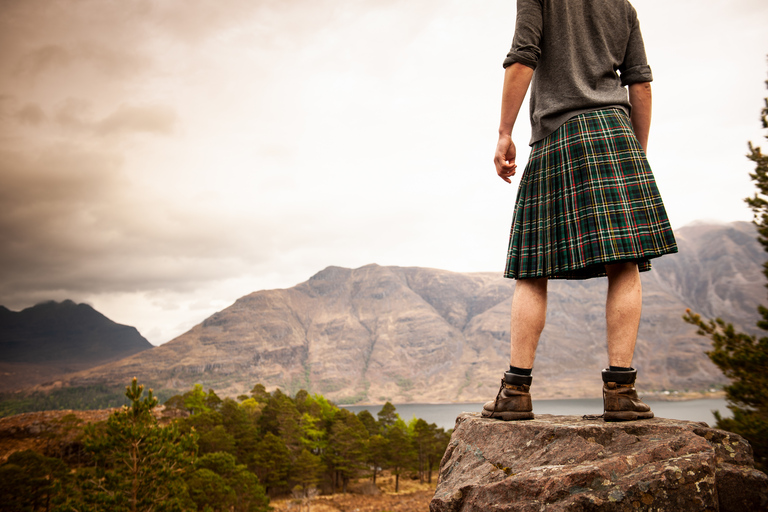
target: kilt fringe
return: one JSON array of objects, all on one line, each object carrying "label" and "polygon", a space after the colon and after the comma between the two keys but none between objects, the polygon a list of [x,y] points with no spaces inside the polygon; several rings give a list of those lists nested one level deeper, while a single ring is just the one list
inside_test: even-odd
[{"label": "kilt fringe", "polygon": [[651,170],[645,155],[632,130],[629,119],[623,109],[612,108],[580,114],[569,120],[550,136],[534,144],[518,189],[504,276],[515,279],[542,277],[553,279],[584,279],[606,275],[604,264],[622,261],[637,261],[640,271],[650,270],[652,258],[677,252],[676,242]]}]

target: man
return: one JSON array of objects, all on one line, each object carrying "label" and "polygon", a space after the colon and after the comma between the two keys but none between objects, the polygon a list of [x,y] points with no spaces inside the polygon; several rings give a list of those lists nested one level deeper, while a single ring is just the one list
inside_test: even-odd
[{"label": "man", "polygon": [[512,140],[513,128],[527,90],[531,87],[530,110],[532,151],[520,182],[511,232],[505,277],[517,279],[512,305],[510,370],[505,373],[496,400],[484,404],[482,416],[506,420],[533,419],[530,392],[535,351],[545,323],[548,279],[584,279],[607,276],[606,320],[609,367],[603,371],[605,421],[618,421],[651,418],[654,414],[637,396],[634,386],[637,372],[631,367],[641,311],[642,293],[639,272],[650,270],[650,259],[678,250],[646,156],[651,116],[651,75],[635,9],[625,0],[518,0],[516,26],[511,50],[504,62],[505,71],[499,138],[494,158],[497,174],[509,184],[516,173],[516,148]]}]

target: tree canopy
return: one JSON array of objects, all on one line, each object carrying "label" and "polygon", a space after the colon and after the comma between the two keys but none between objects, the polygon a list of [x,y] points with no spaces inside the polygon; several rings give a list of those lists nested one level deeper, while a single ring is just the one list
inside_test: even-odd
[{"label": "tree canopy", "polygon": [[[761,337],[738,331],[731,323],[727,323],[720,318],[705,320],[699,315],[688,310],[683,320],[698,327],[698,334],[711,338],[713,348],[707,354],[714,364],[719,367],[731,383],[724,387],[729,408],[733,414],[733,418],[724,418],[716,411],[716,427],[736,433],[747,439],[753,447],[756,466],[764,471],[768,470],[768,336]],[[755,172],[749,174],[757,189],[753,196],[745,199],[753,213],[759,241],[768,253],[768,155],[762,154],[761,149],[750,142],[747,157],[755,163]],[[768,307],[757,305],[759,318],[756,324],[760,330],[768,331]],[[768,129],[768,97],[761,112],[762,127]],[[768,279],[768,260],[762,272]]]},{"label": "tree canopy", "polygon": [[162,414],[152,390],[147,391],[134,379],[124,392],[129,404],[114,412],[106,421],[84,426],[68,420],[66,429],[82,429],[83,455],[65,460],[28,451],[15,453],[0,468],[0,503],[9,511],[87,512],[101,510],[121,512],[231,511],[240,512],[267,512],[271,496],[298,495],[305,504],[319,493],[346,492],[350,481],[365,478],[375,479],[384,469],[395,476],[397,490],[402,475],[409,474],[422,481],[431,481],[432,471],[446,447],[451,433],[416,418],[406,424],[391,403],[384,404],[376,419],[366,409],[357,414],[301,389],[293,398],[279,389],[270,392],[257,383],[249,395],[221,399],[211,388],[206,392],[201,385],[167,400]]}]

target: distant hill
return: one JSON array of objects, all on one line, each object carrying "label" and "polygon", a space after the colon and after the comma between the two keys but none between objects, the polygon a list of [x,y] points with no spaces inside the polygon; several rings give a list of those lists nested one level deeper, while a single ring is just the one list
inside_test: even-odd
[{"label": "distant hill", "polygon": [[[514,281],[501,278],[499,273],[459,273],[433,269],[369,265],[356,269],[329,267],[293,288],[260,291],[247,295],[177,338],[157,348],[63,378],[55,386],[79,386],[106,383],[124,385],[134,375],[157,388],[187,390],[196,382],[215,389],[220,395],[234,396],[248,391],[256,382],[294,392],[302,387],[339,402],[424,402],[479,401],[494,397],[508,358],[509,312]],[[756,305],[767,297],[761,267],[765,257],[752,224],[742,222],[723,225],[693,225],[677,231],[680,253],[654,261],[654,271],[643,274],[644,310],[634,365],[640,370],[639,385],[643,390],[702,390],[724,382],[724,378],[704,354],[710,344],[680,319],[688,307],[707,316],[719,315],[743,329],[754,330]],[[536,397],[600,397],[600,369],[606,365],[604,314],[605,279],[585,281],[550,282],[548,321],[540,343],[532,390]]]},{"label": "distant hill", "polygon": [[115,323],[86,304],[78,304],[68,300],[59,303],[52,301],[39,304],[16,313],[0,305],[0,389],[6,391],[44,382],[63,374],[81,370],[123,358],[153,347],[135,328]]}]

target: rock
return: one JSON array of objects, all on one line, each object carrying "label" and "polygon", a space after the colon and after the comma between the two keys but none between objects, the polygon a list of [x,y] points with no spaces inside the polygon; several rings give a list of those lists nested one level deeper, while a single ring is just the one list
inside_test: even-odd
[{"label": "rock", "polygon": [[745,511],[768,510],[768,475],[755,470],[751,447],[742,437],[701,423],[657,418],[635,422],[607,423],[600,419],[586,419],[576,416],[539,415],[531,421],[507,422],[482,418],[476,413],[463,413],[457,418],[455,430],[441,463],[437,488],[430,506],[430,512],[467,511],[615,511],[660,510]]}]

